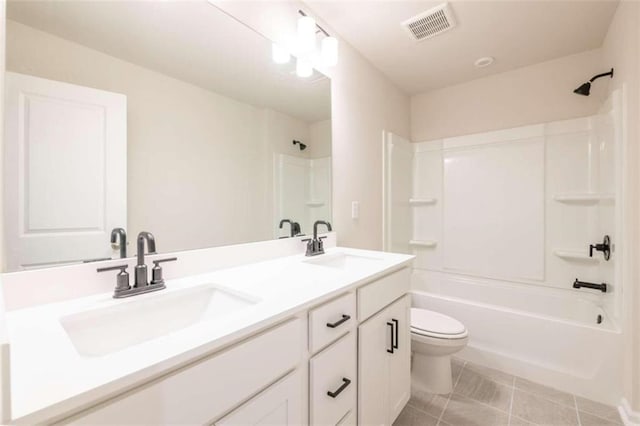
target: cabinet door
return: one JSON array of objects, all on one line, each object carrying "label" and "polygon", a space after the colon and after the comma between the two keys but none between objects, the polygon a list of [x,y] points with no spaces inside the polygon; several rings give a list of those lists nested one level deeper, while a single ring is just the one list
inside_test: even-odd
[{"label": "cabinet door", "polygon": [[388,424],[392,424],[398,416],[410,398],[410,372],[411,350],[410,319],[410,296],[406,295],[388,308],[388,315],[391,321],[395,325],[397,337],[395,342],[394,353],[389,355],[388,359],[389,365],[388,372],[389,376],[388,383],[389,395],[388,399],[389,403],[388,411],[389,417]]},{"label": "cabinet door", "polygon": [[364,425],[386,425],[388,420],[388,382],[389,378],[388,365],[388,354],[387,350],[391,350],[391,335],[390,328],[387,324],[387,314],[386,310],[372,317],[360,326],[358,332],[358,352],[359,356],[358,371],[358,423]]},{"label": "cabinet door", "polygon": [[410,398],[410,356],[411,352],[410,341],[410,296],[405,295],[365,322],[359,328],[359,368],[358,423],[365,425],[391,425],[395,420]]},{"label": "cabinet door", "polygon": [[246,425],[288,425],[295,426],[302,424],[302,383],[300,371],[296,370],[284,378],[244,404],[214,424],[219,426]]}]

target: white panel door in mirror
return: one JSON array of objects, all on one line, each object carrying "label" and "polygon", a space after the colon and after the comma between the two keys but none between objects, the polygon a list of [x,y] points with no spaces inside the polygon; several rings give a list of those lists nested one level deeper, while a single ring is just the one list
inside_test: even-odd
[{"label": "white panel door in mirror", "polygon": [[5,222],[7,237],[7,264],[9,271],[100,258],[108,258],[113,255],[108,236],[113,227],[126,227],[126,98],[121,95],[15,73],[7,73],[5,168]]}]

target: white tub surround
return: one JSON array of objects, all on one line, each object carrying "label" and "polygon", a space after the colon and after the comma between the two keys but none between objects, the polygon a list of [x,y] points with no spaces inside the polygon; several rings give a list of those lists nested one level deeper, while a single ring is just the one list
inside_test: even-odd
[{"label": "white tub surround", "polygon": [[[388,250],[416,254],[412,290],[424,296],[415,298],[423,307],[449,315],[469,326],[469,346],[460,354],[477,363],[510,370],[514,374],[608,403],[618,404],[622,393],[621,371],[615,371],[621,363],[621,336],[617,326],[622,318],[623,294],[622,269],[622,251],[616,249],[625,233],[622,226],[623,205],[621,180],[622,100],[621,92],[613,92],[598,114],[570,120],[551,122],[412,144],[393,135],[386,137],[385,180],[385,233]],[[610,237],[613,249],[609,260],[598,250],[590,257],[589,246],[602,242],[606,235]],[[576,281],[607,285],[606,292],[572,286]]]},{"label": "white tub surround", "polygon": [[[5,314],[11,353],[11,402],[13,423],[35,423],[57,421],[164,375],[258,333],[294,318],[305,328],[306,310],[407,266],[412,256],[335,247],[335,237],[331,234],[326,255],[311,258],[291,253],[293,246],[298,254],[304,251],[304,245],[293,239],[178,253],[178,261],[166,266],[167,290],[119,300],[111,298],[116,274],[109,274],[105,283],[103,274],[92,273],[96,265],[80,265],[48,271],[54,279],[46,279],[47,271],[24,272],[5,279],[4,290],[12,299]],[[120,326],[126,335],[130,322],[142,318],[157,331],[157,336],[136,324],[132,336],[122,336],[102,324],[101,319],[122,315]],[[72,297],[78,284],[77,277],[93,278],[79,284],[101,292],[79,292],[81,297]],[[176,318],[183,320],[190,310],[195,318],[187,319],[182,328],[167,323]],[[154,308],[162,305],[162,309],[174,310],[165,318],[153,316]],[[240,263],[238,256],[242,258],[243,266],[222,269],[211,265]],[[47,297],[40,295],[29,296],[36,289],[49,294],[50,303],[42,303]],[[98,324],[83,334],[81,327],[83,322]],[[390,302],[408,290],[408,275],[406,289],[388,297]],[[90,332],[104,333],[104,340],[91,338]],[[56,296],[55,289],[64,290],[64,297]],[[24,295],[17,286],[19,279],[24,285]],[[130,303],[137,308],[133,311],[127,310]],[[220,309],[228,310],[228,314],[220,314]],[[255,263],[267,256],[272,259]],[[32,282],[29,274],[40,283]],[[135,339],[143,340],[134,345]]]}]

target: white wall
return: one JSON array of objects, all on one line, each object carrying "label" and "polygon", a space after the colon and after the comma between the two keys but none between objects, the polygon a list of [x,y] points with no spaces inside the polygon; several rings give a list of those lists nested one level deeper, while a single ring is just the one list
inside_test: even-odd
[{"label": "white wall", "polygon": [[640,150],[638,146],[640,139],[640,58],[640,3],[631,1],[622,1],[618,7],[603,45],[603,67],[615,67],[615,76],[609,83],[608,88],[610,92],[619,88],[623,90],[626,113],[625,122],[626,131],[623,135],[624,148],[622,154],[624,179],[623,190],[625,201],[623,208],[624,238],[619,244],[623,261],[623,280],[624,284],[623,295],[625,317],[623,327],[625,335],[625,396],[634,410],[640,412],[640,291],[638,287],[640,282],[640,229],[639,225],[640,175],[637,170],[640,159]]},{"label": "white wall", "polygon": [[602,53],[600,48],[546,62],[419,94],[411,97],[411,138],[414,142],[483,132],[551,121],[588,116],[596,113],[604,98],[607,81],[600,81],[592,86],[592,94],[588,98],[572,93],[574,89],[597,73],[608,71],[608,67],[602,65]]},{"label": "white wall", "polygon": [[324,120],[310,124],[309,129],[310,134],[309,139],[310,145],[307,149],[309,152],[309,158],[322,158],[331,156],[331,120]]},{"label": "white wall", "polygon": [[[343,40],[339,39],[339,61],[336,67],[325,71],[332,79],[333,218],[340,245],[373,249],[382,249],[382,131],[387,130],[403,136],[409,135],[409,98],[375,68],[358,52]],[[221,8],[274,41],[287,42],[295,36],[295,28],[298,16],[297,11],[301,9],[313,14],[312,8],[301,2],[229,2],[221,1],[215,3]],[[351,219],[351,201],[360,201],[360,218],[356,220]],[[320,22],[330,33],[339,37],[330,27]]]}]

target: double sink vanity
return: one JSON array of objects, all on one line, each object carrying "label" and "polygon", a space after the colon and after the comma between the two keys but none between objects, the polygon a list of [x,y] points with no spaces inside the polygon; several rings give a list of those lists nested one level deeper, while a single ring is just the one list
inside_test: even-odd
[{"label": "double sink vanity", "polygon": [[[271,249],[270,259],[194,274],[176,272],[183,258],[187,264],[206,257],[205,251],[175,253],[179,260],[166,265],[166,290],[118,299],[109,291],[16,309],[7,309],[5,319],[10,346],[11,397],[12,423],[101,424],[345,424],[391,424],[407,402],[410,394],[409,267],[412,256],[335,247],[331,238],[323,255],[309,257],[302,254],[300,239],[247,244],[247,257]],[[244,250],[235,247],[209,250],[235,250],[234,255]],[[77,265],[72,268],[90,268],[90,265]]]}]

